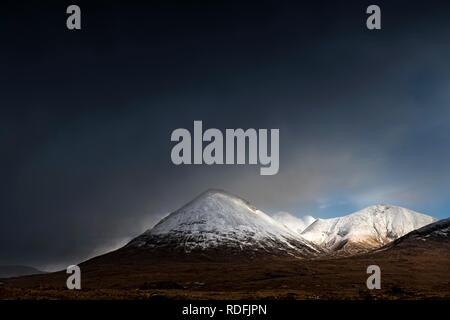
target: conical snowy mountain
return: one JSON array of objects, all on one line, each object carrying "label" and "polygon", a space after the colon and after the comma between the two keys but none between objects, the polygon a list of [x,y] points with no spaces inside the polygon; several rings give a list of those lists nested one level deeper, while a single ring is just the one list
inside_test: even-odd
[{"label": "conical snowy mountain", "polygon": [[432,217],[403,208],[395,206],[385,205],[375,205],[346,216],[329,219],[318,219],[302,232],[301,236],[306,239],[318,245],[331,251],[338,251],[348,253],[371,250],[382,246],[414,230],[429,224],[436,220]]},{"label": "conical snowy mountain", "polygon": [[220,190],[209,190],[178,210],[168,215],[152,228],[130,242],[126,247],[143,248],[168,248],[185,252],[194,252],[220,249],[221,252],[237,252],[250,251],[254,253],[287,254],[303,257],[319,254],[321,250],[313,244],[295,234],[283,225],[242,199]]}]

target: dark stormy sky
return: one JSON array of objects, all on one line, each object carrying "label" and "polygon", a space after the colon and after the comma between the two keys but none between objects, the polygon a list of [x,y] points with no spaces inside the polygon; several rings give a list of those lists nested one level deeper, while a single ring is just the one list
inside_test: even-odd
[{"label": "dark stormy sky", "polygon": [[[162,1],[156,2],[76,1],[82,8],[82,31],[68,31],[65,26],[67,1],[41,3],[18,1],[2,1],[0,15],[0,264],[26,264],[48,269],[61,268],[118,246],[153,225],[160,218],[209,188],[222,188],[247,199],[265,212],[287,211],[298,216],[335,217],[378,203],[399,205],[440,218],[450,216],[450,4],[446,1],[230,1]],[[170,159],[170,133],[178,127],[192,129],[194,120],[202,120],[205,127],[226,128],[280,128],[280,172],[274,176],[259,176],[259,166],[174,166]],[[373,2],[382,7],[382,31],[368,31],[365,26],[366,7]]]}]

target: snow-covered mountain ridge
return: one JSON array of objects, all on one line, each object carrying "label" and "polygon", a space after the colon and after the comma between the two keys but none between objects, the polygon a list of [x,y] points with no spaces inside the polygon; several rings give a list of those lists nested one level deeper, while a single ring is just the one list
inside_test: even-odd
[{"label": "snow-covered mountain ridge", "polygon": [[344,249],[357,251],[376,248],[384,245],[408,233],[436,221],[433,217],[429,216],[400,207],[388,205],[375,205],[346,216],[329,219],[318,219],[302,232],[301,236],[306,239],[322,247],[335,251]]},{"label": "snow-covered mountain ridge", "polygon": [[168,215],[152,228],[131,241],[126,247],[132,248],[163,249],[173,249],[189,253],[193,251],[222,250],[243,252],[247,250],[260,253],[287,254],[299,257],[308,257],[333,252],[354,253],[378,248],[412,231],[435,221],[432,217],[399,207],[387,205],[376,205],[343,217],[328,219],[315,219],[308,216],[303,219],[299,219],[287,213],[281,213],[272,217],[257,209],[247,201],[221,190],[208,190],[181,208]]}]

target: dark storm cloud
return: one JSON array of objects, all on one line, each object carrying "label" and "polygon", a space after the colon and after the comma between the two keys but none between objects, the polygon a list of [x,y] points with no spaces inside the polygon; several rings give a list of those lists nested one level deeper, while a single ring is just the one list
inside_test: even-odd
[{"label": "dark storm cloud", "polygon": [[[206,189],[212,187],[222,188],[244,197],[268,212],[289,211],[298,215],[337,216],[378,202],[389,202],[441,217],[447,216],[450,205],[445,192],[449,189],[450,82],[448,5],[438,1],[380,3],[383,9],[383,30],[372,34],[364,28],[364,2],[331,3],[322,0],[314,4],[266,2],[257,3],[201,2],[194,4],[171,2],[144,4],[103,3],[83,5],[83,31],[72,33],[64,30],[65,8],[61,3],[29,6],[15,3],[2,12],[0,33],[5,42],[0,54],[1,116],[0,122],[1,168],[0,264],[17,263],[55,268],[79,261],[122,244]],[[229,128],[280,128],[280,172],[274,176],[260,176],[257,166],[173,166],[170,161],[170,133],[181,126],[192,130],[193,120],[203,120],[204,127]]]}]

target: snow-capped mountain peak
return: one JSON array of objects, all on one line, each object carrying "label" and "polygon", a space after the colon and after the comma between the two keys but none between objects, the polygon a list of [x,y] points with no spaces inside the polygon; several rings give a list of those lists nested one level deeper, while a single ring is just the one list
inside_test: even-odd
[{"label": "snow-capped mountain peak", "polygon": [[371,249],[379,247],[392,241],[412,231],[435,221],[432,217],[397,206],[387,205],[380,204],[368,207],[352,214],[341,217],[329,219],[318,219],[302,232],[302,237],[323,247],[333,250],[338,250],[342,249],[351,250]]},{"label": "snow-capped mountain peak", "polygon": [[185,252],[200,251],[204,252],[211,249],[216,252],[239,251],[264,253],[287,254],[302,257],[337,251],[348,254],[379,248],[408,233],[436,221],[432,217],[400,207],[388,205],[374,205],[346,216],[329,219],[315,219],[311,217],[298,218],[288,213],[280,213],[271,217],[245,200],[222,190],[212,189],[203,193],[190,202],[167,216],[151,229],[131,241],[126,247],[150,249],[173,249]]},{"label": "snow-capped mountain peak", "polygon": [[224,231],[240,229],[244,226],[252,226],[257,228],[265,222],[268,224],[274,224],[265,214],[254,207],[249,202],[220,190],[212,189],[203,193],[192,201],[159,222],[151,231],[152,234],[164,234],[172,232],[181,232],[186,231],[190,232],[203,231]]},{"label": "snow-capped mountain peak", "polygon": [[205,192],[181,208],[168,215],[152,228],[130,242],[127,246],[138,247],[174,247],[188,252],[194,250],[205,250],[211,248],[225,247],[242,250],[249,247],[253,250],[280,251],[303,254],[317,252],[318,250],[315,246],[292,232],[283,225],[252,205],[247,201],[221,190],[212,189]]}]

